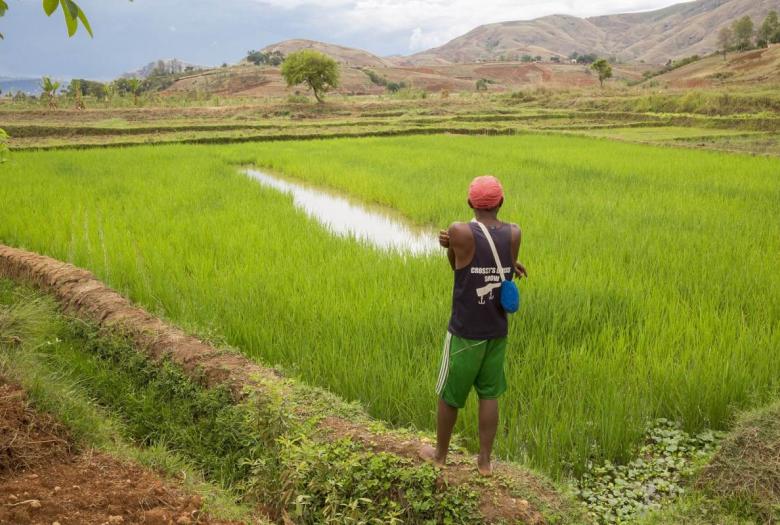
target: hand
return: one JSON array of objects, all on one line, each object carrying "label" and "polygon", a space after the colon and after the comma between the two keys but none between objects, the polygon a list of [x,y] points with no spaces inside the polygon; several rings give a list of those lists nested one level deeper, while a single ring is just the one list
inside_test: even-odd
[{"label": "hand", "polygon": [[515,274],[516,278],[520,279],[523,277],[528,277],[527,271],[523,264],[516,260],[515,265]]},{"label": "hand", "polygon": [[450,244],[450,239],[449,234],[447,230],[440,230],[439,235],[439,244],[444,248],[449,248]]}]

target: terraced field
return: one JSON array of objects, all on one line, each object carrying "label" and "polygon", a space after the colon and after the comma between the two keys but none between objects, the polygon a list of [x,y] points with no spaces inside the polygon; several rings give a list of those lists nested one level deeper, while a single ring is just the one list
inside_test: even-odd
[{"label": "terraced field", "polygon": [[[512,321],[508,392],[503,403],[503,425],[497,444],[502,457],[525,460],[556,477],[581,471],[590,459],[624,460],[641,438],[647,422],[661,416],[684,422],[685,429],[724,428],[737,408],[757,406],[777,392],[780,368],[774,354],[779,344],[780,282],[773,263],[780,254],[778,216],[780,162],[775,159],[618,143],[599,139],[528,134],[508,137],[430,136],[275,142],[218,146],[165,146],[80,151],[16,152],[4,167],[0,201],[0,243],[24,247],[84,266],[136,301],[186,327],[222,338],[256,360],[283,366],[290,373],[365,404],[372,414],[398,424],[433,428],[433,386],[447,317],[451,275],[442,254],[412,257],[336,236],[293,206],[290,197],[242,176],[238,168],[252,164],[289,179],[335,191],[362,203],[386,209],[431,232],[468,215],[463,193],[472,176],[490,171],[503,180],[508,196],[503,215],[524,228],[526,242],[521,254],[531,276],[523,285],[524,307]],[[458,427],[468,446],[474,445],[475,410],[467,410]]]}]

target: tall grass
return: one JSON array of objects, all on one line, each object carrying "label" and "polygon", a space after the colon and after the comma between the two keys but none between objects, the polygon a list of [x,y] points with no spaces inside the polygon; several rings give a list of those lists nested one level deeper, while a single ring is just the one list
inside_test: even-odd
[{"label": "tall grass", "polygon": [[[0,192],[0,242],[36,250],[88,268],[133,299],[183,325],[219,334],[248,354],[367,405],[373,414],[397,423],[433,428],[435,377],[448,315],[452,276],[444,255],[414,258],[381,251],[332,235],[292,206],[289,198],[242,176],[235,167],[249,162],[397,210],[418,224],[438,228],[469,217],[464,189],[474,175],[490,172],[502,179],[508,196],[502,215],[524,227],[522,256],[531,276],[522,286],[525,306],[512,318],[507,368],[510,387],[502,402],[502,426],[497,445],[500,455],[529,461],[555,475],[579,470],[589,458],[623,459],[651,417],[682,419],[687,430],[725,426],[735,408],[754,405],[772,396],[780,384],[780,274],[775,270],[780,252],[780,161],[769,159],[622,144],[584,138],[527,135],[516,137],[466,137],[444,136],[310,141],[211,147],[178,146],[75,152],[18,153],[2,168]],[[457,425],[470,444],[477,437],[473,403]]]}]

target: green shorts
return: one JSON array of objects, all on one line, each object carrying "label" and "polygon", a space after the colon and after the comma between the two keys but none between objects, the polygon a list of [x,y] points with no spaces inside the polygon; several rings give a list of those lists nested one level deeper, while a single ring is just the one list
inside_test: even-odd
[{"label": "green shorts", "polygon": [[507,337],[485,340],[472,340],[458,337],[448,332],[445,339],[441,366],[435,391],[443,401],[452,407],[463,408],[473,385],[480,399],[496,399],[506,391],[506,381],[504,371],[504,362]]}]

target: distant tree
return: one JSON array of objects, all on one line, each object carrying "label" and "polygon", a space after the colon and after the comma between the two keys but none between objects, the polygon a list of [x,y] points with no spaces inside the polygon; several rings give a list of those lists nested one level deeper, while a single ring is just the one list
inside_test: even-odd
[{"label": "distant tree", "polygon": [[776,43],[780,42],[780,22],[778,19],[778,15],[777,11],[772,10],[767,15],[758,31],[758,39],[766,43]]},{"label": "distant tree", "polygon": [[269,52],[251,50],[247,53],[246,60],[249,62],[256,65],[267,65],[278,66],[283,62],[284,56],[280,51],[276,50]]},{"label": "distant tree", "polygon": [[590,53],[591,54],[579,55],[575,58],[578,64],[590,64],[594,63],[598,58],[596,54]]},{"label": "distant tree", "polygon": [[521,57],[521,61],[525,63],[529,63],[533,61],[533,57],[530,55],[526,54]]},{"label": "distant tree", "polygon": [[601,87],[603,88],[604,82],[607,79],[612,77],[612,68],[608,61],[604,59],[599,59],[592,63],[591,68],[597,72],[599,79]]},{"label": "distant tree", "polygon": [[488,83],[486,79],[482,78],[481,78],[476,81],[476,86],[475,84],[476,91],[487,91],[488,87]]},{"label": "distant tree", "polygon": [[318,102],[322,104],[325,91],[339,86],[339,65],[335,60],[317,51],[309,49],[303,49],[287,56],[283,63],[281,72],[286,81],[288,86],[292,86],[304,83],[312,90]]},{"label": "distant tree", "polygon": [[406,88],[407,84],[403,81],[399,82],[392,82],[392,81],[387,83],[385,87],[386,87],[387,91],[391,93],[396,93]]},{"label": "distant tree", "polygon": [[43,93],[43,97],[48,101],[48,105],[50,109],[57,109],[56,97],[56,93],[60,86],[60,82],[52,81],[50,77],[43,77],[40,86]]},{"label": "distant tree", "polygon": [[751,47],[752,41],[754,34],[754,25],[752,19],[747,15],[733,22],[732,30],[734,35],[735,43],[738,49],[742,51]]},{"label": "distant tree", "polygon": [[718,36],[718,46],[720,50],[723,55],[724,61],[726,58],[727,52],[733,47],[734,43],[734,34],[731,28],[725,26],[720,29]]},{"label": "distant tree", "polygon": [[141,92],[142,86],[142,81],[137,78],[131,78],[127,80],[127,84],[126,82],[128,92],[133,95],[134,103],[137,106],[139,101],[139,96]]},{"label": "distant tree", "polygon": [[104,98],[109,106],[111,105],[116,94],[116,87],[114,83],[108,83],[103,85]]},{"label": "distant tree", "polygon": [[534,61],[539,62],[543,61],[542,56],[538,55],[534,57]]},{"label": "distant tree", "polygon": [[560,63],[561,60],[559,56],[555,55],[557,56],[552,56],[550,57],[550,61],[554,63]]},{"label": "distant tree", "polygon": [[72,79],[68,89],[68,93],[74,100],[75,108],[79,110],[85,109],[85,104],[83,99],[82,86],[81,80],[77,79]]},{"label": "distant tree", "polygon": [[280,50],[275,50],[267,53],[267,63],[272,66],[276,67],[282,64],[285,58],[284,54]]},{"label": "distant tree", "polygon": [[255,65],[261,65],[267,63],[267,56],[264,52],[253,50],[249,50],[245,59],[249,62]]}]

